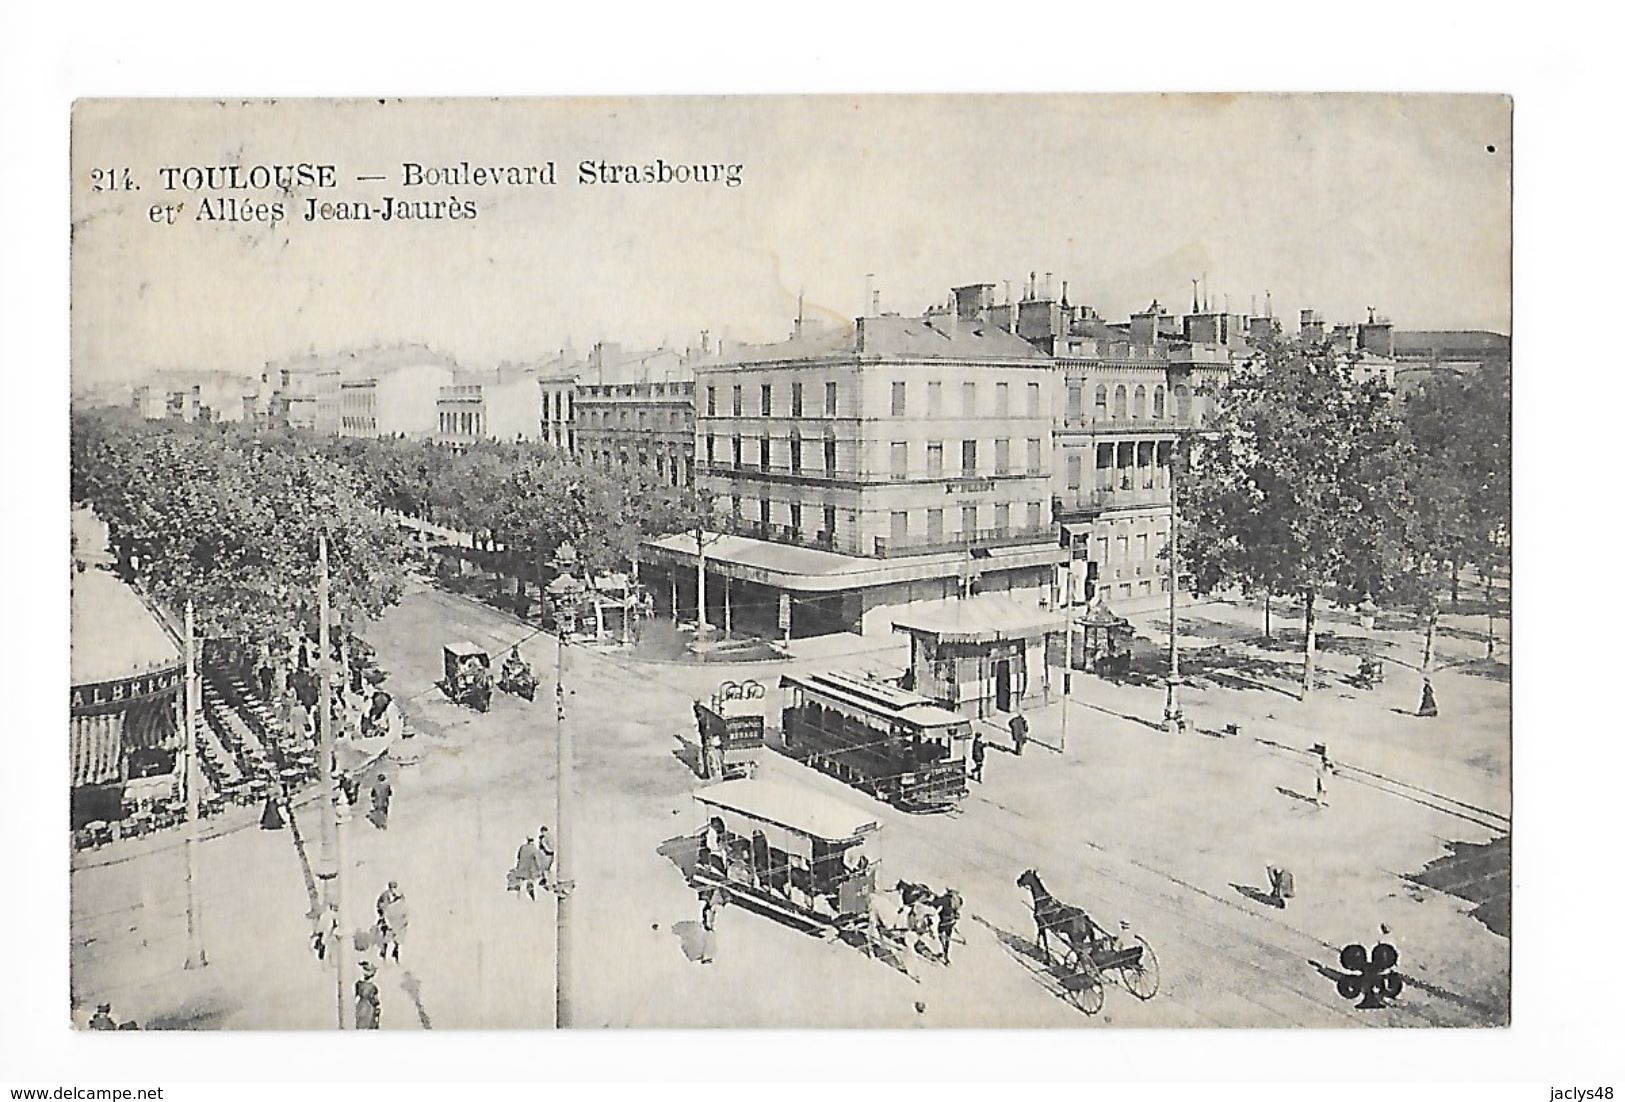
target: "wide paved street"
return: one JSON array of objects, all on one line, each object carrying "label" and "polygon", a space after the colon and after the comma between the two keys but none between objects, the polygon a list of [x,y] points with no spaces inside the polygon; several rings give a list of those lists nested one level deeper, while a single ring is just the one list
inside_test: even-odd
[{"label": "wide paved street", "polygon": [[[715,966],[692,964],[699,907],[678,866],[699,822],[683,752],[692,735],[691,700],[725,678],[755,677],[770,685],[789,664],[841,669],[902,662],[883,640],[858,657],[730,668],[644,665],[578,648],[567,651],[568,720],[575,735],[576,1021],[589,1026],[1176,1026],[1484,1025],[1508,1018],[1509,680],[1462,620],[1440,636],[1439,719],[1414,717],[1420,639],[1387,631],[1369,644],[1390,660],[1388,682],[1366,693],[1341,682],[1360,652],[1349,624],[1326,620],[1326,686],[1305,703],[1295,699],[1291,624],[1281,617],[1279,649],[1258,646],[1254,612],[1214,603],[1182,616],[1192,729],[1180,737],[1157,730],[1163,691],[1151,676],[1116,685],[1080,675],[1064,754],[1033,744],[1018,758],[995,728],[985,776],[958,816],[910,817],[770,752],[763,770],[834,794],[882,819],[882,882],[899,878],[958,888],[967,904],[952,968],[923,964],[919,982],[849,946],[809,938],[736,906],[722,912]],[[387,880],[399,880],[412,914],[401,962],[380,970],[384,1028],[544,1027],[553,1024],[553,900],[523,901],[503,889],[517,846],[553,813],[555,771],[552,639],[536,638],[525,651],[546,685],[534,704],[501,694],[488,715],[451,706],[435,687],[442,643],[465,637],[498,653],[532,629],[460,598],[420,589],[389,613],[370,636],[418,735],[419,762],[391,767],[397,797],[387,832],[358,819],[345,830],[352,916],[367,916]],[[336,1019],[333,975],[308,951],[307,885],[293,834],[245,829],[201,844],[208,968],[186,974],[182,849],[127,856],[110,849],[74,874],[73,983],[80,1008],[105,1000],[149,1026],[323,1028]],[[1052,891],[1110,927],[1124,919],[1157,950],[1162,990],[1147,1003],[1109,982],[1103,1013],[1090,1019],[1068,1002],[1034,953],[1032,913],[1014,878],[1034,867]],[[1362,1012],[1337,994],[1333,970],[1342,944],[1377,941],[1387,924],[1409,985],[1392,1008]],[[1339,767],[1325,808],[1315,806],[1307,746],[1324,740]],[[1262,901],[1266,862],[1292,867],[1299,893],[1284,912]],[[1059,742],[1059,704],[1030,712],[1037,740]],[[297,824],[313,856],[317,823],[308,809]],[[1135,622],[1156,637],[1155,617]]]}]

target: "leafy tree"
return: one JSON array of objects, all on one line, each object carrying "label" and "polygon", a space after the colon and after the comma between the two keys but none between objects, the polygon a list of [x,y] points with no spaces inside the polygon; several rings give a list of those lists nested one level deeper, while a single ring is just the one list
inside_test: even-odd
[{"label": "leafy tree", "polygon": [[1410,449],[1381,381],[1357,382],[1347,366],[1324,346],[1271,343],[1233,372],[1209,429],[1195,445],[1189,475],[1180,484],[1182,567],[1206,589],[1234,584],[1248,591],[1297,595],[1304,603],[1303,692],[1313,691],[1315,668],[1315,614],[1319,599],[1354,604],[1367,596],[1380,600],[1391,595],[1408,547]]}]

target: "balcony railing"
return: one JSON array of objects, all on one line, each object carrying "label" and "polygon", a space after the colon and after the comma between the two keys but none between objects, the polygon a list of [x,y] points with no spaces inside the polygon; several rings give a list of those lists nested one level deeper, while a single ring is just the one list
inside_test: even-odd
[{"label": "balcony railing", "polygon": [[1011,546],[1034,543],[1049,543],[1056,539],[1053,525],[1032,526],[980,529],[967,533],[963,532],[951,535],[894,538],[888,537],[874,537],[875,556],[881,558],[942,553],[958,551],[964,553],[977,549]]},{"label": "balcony railing", "polygon": [[786,525],[749,520],[742,518],[724,518],[721,525],[724,529],[733,534],[780,543],[833,551],[834,543],[832,535],[824,531],[810,531]]},{"label": "balcony railing", "polygon": [[1169,493],[1165,486],[1160,488],[1109,489],[1099,488],[1084,490],[1068,490],[1058,495],[1064,509],[1098,509],[1132,507],[1152,505],[1168,505]]}]

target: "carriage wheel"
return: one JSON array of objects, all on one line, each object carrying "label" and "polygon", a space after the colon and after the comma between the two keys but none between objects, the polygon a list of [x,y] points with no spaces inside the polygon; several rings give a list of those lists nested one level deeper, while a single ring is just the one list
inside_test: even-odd
[{"label": "carriage wheel", "polygon": [[1138,965],[1124,967],[1121,973],[1124,985],[1133,995],[1143,1001],[1148,1000],[1157,993],[1160,983],[1160,969],[1155,954],[1143,937],[1136,937],[1137,941],[1142,951]]},{"label": "carriage wheel", "polygon": [[1066,988],[1069,999],[1084,1013],[1091,1016],[1099,1012],[1104,1004],[1104,986],[1102,974],[1090,958],[1085,956],[1078,959],[1078,970],[1067,979]]}]

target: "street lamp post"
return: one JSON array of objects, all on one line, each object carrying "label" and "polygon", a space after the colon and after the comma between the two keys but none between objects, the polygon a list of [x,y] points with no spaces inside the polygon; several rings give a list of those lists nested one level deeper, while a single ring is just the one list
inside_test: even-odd
[{"label": "street lamp post", "polygon": [[1065,567],[1063,629],[1065,633],[1061,709],[1061,727],[1059,743],[1060,752],[1065,753],[1069,722],[1070,686],[1073,673],[1073,599],[1074,585],[1073,572],[1076,559],[1075,550],[1075,537],[1068,535],[1068,557]]},{"label": "street lamp post", "polygon": [[200,697],[195,636],[193,603],[189,600],[185,607],[185,646],[186,673],[183,702],[185,733],[186,772],[185,777],[187,828],[185,843],[187,886],[187,952],[185,968],[192,971],[208,964],[203,938],[201,905],[199,895],[197,846],[199,839],[199,789],[201,781],[197,757],[197,725],[200,720],[199,711]]},{"label": "street lamp post", "polygon": [[[557,776],[555,824],[556,835],[555,870],[558,899],[555,929],[555,1023],[558,1030],[573,1026],[573,1010],[571,977],[573,942],[571,897],[574,885],[569,876],[572,865],[570,845],[570,796],[572,761],[572,748],[569,728],[565,721],[564,665],[567,634],[578,611],[572,607],[567,614],[559,617],[556,660],[556,706]],[[562,572],[568,577],[574,564],[574,555],[560,553],[559,560]]]},{"label": "street lamp post", "polygon": [[1177,484],[1178,442],[1177,438],[1170,451],[1169,475],[1170,505],[1169,560],[1169,670],[1165,703],[1164,728],[1171,733],[1182,731],[1185,725],[1178,694],[1179,675],[1177,632],[1177,595],[1179,582],[1178,565],[1178,509]]},{"label": "street lamp post", "polygon": [[[329,570],[327,536],[319,536],[318,625],[318,732],[319,788],[321,804],[320,877],[323,889],[320,904],[324,912],[330,907],[345,916],[338,849],[337,794],[334,775],[334,733],[332,729]],[[334,950],[335,956],[336,1005],[339,1029],[348,1029],[346,986],[348,958],[347,931],[342,928]]]}]

